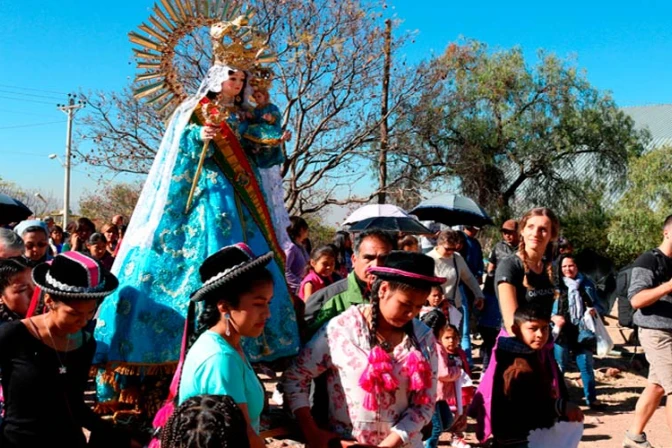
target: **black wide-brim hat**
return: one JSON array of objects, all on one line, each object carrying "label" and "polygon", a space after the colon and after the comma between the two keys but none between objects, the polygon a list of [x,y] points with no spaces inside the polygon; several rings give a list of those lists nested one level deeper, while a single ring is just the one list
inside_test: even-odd
[{"label": "black wide-brim hat", "polygon": [[74,251],[60,253],[49,262],[39,264],[33,269],[32,276],[34,283],[45,292],[64,300],[94,300],[102,299],[116,290],[118,286],[118,280],[114,275],[106,271],[99,262],[87,255]]},{"label": "black wide-brim hat", "polygon": [[224,247],[207,258],[200,267],[199,271],[203,285],[191,295],[191,301],[197,302],[205,300],[209,298],[220,297],[225,292],[227,284],[245,274],[265,266],[273,259],[273,252],[269,252],[261,256],[257,257],[247,245],[243,243],[238,243],[233,245]]},{"label": "black wide-brim hat", "polygon": [[435,269],[435,263],[434,259],[426,255],[420,253],[404,251],[391,251],[387,256],[383,265],[368,268],[366,271],[381,279],[409,284],[418,287],[428,287],[442,285],[447,279],[443,277],[438,277],[434,275]]}]

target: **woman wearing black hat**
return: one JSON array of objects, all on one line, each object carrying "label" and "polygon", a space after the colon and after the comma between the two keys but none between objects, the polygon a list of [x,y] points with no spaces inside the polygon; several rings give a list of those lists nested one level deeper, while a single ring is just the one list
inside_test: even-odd
[{"label": "woman wearing black hat", "polygon": [[[272,274],[264,267],[272,260],[272,252],[256,257],[247,245],[240,243],[224,248],[207,258],[200,268],[200,275],[204,285],[192,294],[188,316],[193,320],[195,303],[203,303],[195,333],[191,339],[194,343],[188,350],[184,364],[179,389],[179,403],[198,395],[230,395],[239,406],[246,419],[251,448],[264,447],[266,442],[259,436],[259,418],[264,405],[264,389],[252,368],[241,346],[241,337],[257,338],[263,333],[265,324],[270,315],[270,302],[273,295],[273,285]],[[189,328],[195,327],[190,323]]]},{"label": "woman wearing black hat", "polygon": [[[95,340],[83,330],[94,314],[101,300],[116,289],[118,283],[114,276],[105,272],[96,261],[80,253],[68,252],[54,258],[51,264],[42,263],[33,270],[33,280],[45,293],[46,313],[32,318],[10,322],[0,327],[0,365],[5,401],[5,415],[0,434],[2,448],[52,446],[55,442],[60,446],[74,447],[97,446],[141,446],[127,438],[117,437],[111,428],[98,418],[84,402],[83,395],[96,345]],[[82,431],[83,427],[91,431],[90,445],[86,440]],[[96,445],[96,440],[106,440],[106,445]]]},{"label": "woman wearing black hat", "polygon": [[[430,330],[414,318],[418,315],[432,286],[442,284],[446,279],[434,276],[434,261],[428,256],[417,253],[394,251],[387,256],[384,266],[368,268],[376,277],[371,289],[370,304],[353,306],[324,326],[303,349],[291,367],[285,372],[284,385],[286,397],[300,424],[310,447],[334,446],[334,439],[354,440],[361,444],[390,447],[422,447],[421,429],[432,419],[436,394],[437,355],[434,348],[435,338]],[[326,371],[329,394],[329,427],[326,431],[318,427],[310,413],[309,389],[311,380]]]}]

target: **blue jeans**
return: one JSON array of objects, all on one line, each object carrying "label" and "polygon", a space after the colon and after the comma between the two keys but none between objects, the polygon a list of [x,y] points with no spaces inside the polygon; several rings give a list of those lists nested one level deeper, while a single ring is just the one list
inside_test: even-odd
[{"label": "blue jeans", "polygon": [[[573,351],[576,358],[576,363],[581,375],[584,391],[584,398],[588,405],[596,400],[596,383],[594,371],[593,356],[592,350],[587,348],[578,346]],[[554,345],[554,355],[560,369],[563,373],[568,369],[570,358],[570,349],[568,345],[556,343]]]},{"label": "blue jeans", "polygon": [[470,304],[471,290],[468,291],[460,284],[460,291],[462,294],[462,304],[461,309],[462,313],[462,321],[460,330],[461,334],[461,347],[465,352],[470,369],[473,367],[473,361],[470,336]]},{"label": "blue jeans", "polygon": [[431,435],[424,443],[424,448],[437,448],[440,435],[452,425],[454,417],[446,401],[437,401],[435,407],[435,412],[432,418],[432,431]]}]

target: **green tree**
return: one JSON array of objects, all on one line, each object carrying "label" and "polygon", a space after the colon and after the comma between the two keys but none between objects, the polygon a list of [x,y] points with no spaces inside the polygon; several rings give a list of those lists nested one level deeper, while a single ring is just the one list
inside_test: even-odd
[{"label": "green tree", "polygon": [[662,225],[665,219],[672,211],[672,146],[667,146],[650,152],[637,159],[631,160],[629,174],[627,180],[627,189],[615,207],[613,218],[608,228],[609,253],[616,261],[618,265],[623,265],[632,261],[643,252],[659,245],[662,237]]},{"label": "green tree", "polygon": [[577,201],[585,199],[586,173],[574,168],[580,163],[591,165],[595,179],[607,176],[617,180],[625,175],[629,158],[641,154],[646,134],[635,131],[633,120],[619,109],[609,95],[594,88],[574,65],[551,54],[540,52],[536,66],[528,65],[520,48],[491,52],[484,44],[470,41],[462,45],[451,44],[443,55],[423,69],[426,76],[437,81],[410,108],[407,150],[396,168],[421,181],[452,176],[458,179],[461,190],[499,217],[510,215],[513,207],[517,210],[539,204],[555,208],[560,212],[570,209]]}]

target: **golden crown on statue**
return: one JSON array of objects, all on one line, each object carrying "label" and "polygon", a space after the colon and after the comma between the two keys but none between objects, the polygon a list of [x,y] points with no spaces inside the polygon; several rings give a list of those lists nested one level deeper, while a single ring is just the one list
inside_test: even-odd
[{"label": "golden crown on statue", "polygon": [[252,72],[259,68],[260,64],[269,63],[275,61],[275,56],[268,53],[268,37],[248,25],[248,16],[240,16],[232,21],[226,22],[219,22],[211,26],[210,33],[212,41],[214,63]]}]

